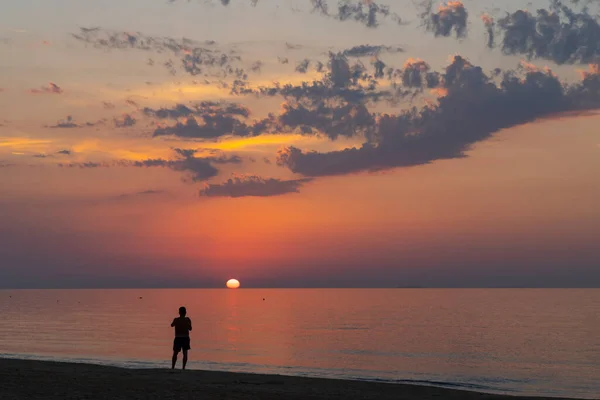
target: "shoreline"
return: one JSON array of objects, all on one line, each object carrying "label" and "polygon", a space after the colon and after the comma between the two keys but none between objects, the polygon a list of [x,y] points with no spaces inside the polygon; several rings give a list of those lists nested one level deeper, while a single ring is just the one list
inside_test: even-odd
[{"label": "shoreline", "polygon": [[518,396],[504,394],[492,394],[474,391],[408,383],[390,383],[356,380],[298,377],[291,376],[195,370],[145,369],[134,369],[92,364],[0,358],[0,398],[4,400],[26,400],[93,399],[214,399],[349,399],[384,399],[425,400],[429,399],[444,400],[472,399],[485,400],[514,400],[567,399],[556,397]]}]

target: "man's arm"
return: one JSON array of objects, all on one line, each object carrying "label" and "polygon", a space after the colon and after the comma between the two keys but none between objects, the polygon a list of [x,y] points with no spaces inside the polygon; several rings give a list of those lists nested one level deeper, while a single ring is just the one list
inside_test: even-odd
[{"label": "man's arm", "polygon": [[171,327],[174,327],[175,325],[175,323],[176,319],[174,319],[171,324]]},{"label": "man's arm", "polygon": [[189,331],[192,331],[192,326],[191,319],[188,318],[188,325]]}]

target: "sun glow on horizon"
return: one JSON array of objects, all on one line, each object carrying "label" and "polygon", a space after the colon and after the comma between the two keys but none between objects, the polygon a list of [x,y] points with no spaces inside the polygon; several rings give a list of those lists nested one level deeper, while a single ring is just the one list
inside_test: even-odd
[{"label": "sun glow on horizon", "polygon": [[229,279],[226,284],[227,288],[232,289],[236,289],[240,287],[240,282],[236,279]]}]

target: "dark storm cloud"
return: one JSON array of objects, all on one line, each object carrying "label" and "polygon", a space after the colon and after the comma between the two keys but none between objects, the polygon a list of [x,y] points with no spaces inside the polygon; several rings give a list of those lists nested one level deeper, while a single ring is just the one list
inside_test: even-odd
[{"label": "dark storm cloud", "polygon": [[291,180],[282,180],[273,178],[267,179],[256,176],[236,176],[220,184],[206,184],[204,188],[199,192],[200,196],[211,197],[230,197],[234,198],[243,197],[266,197],[282,195],[290,193],[298,193],[300,187],[311,180],[310,178]]},{"label": "dark storm cloud", "polygon": [[48,85],[40,87],[40,88],[31,89],[30,88],[29,93],[36,94],[61,94],[64,92],[62,88],[56,84],[49,81]]},{"label": "dark storm cloud", "polygon": [[426,10],[420,15],[427,30],[434,33],[435,36],[441,36],[448,37],[454,34],[458,38],[465,37],[467,32],[468,12],[461,1],[449,1],[440,5],[437,11],[433,11],[433,0],[426,0],[423,5]]},{"label": "dark storm cloud", "polygon": [[65,149],[61,150],[60,150],[56,152],[56,154],[65,155],[70,155],[73,153],[69,150]]},{"label": "dark storm cloud", "polygon": [[101,120],[94,122],[87,122],[79,124],[74,120],[72,116],[69,115],[63,120],[58,121],[55,125],[45,126],[51,128],[62,128],[66,129],[75,128],[79,128],[92,127],[100,125],[104,125],[106,121],[105,120]]},{"label": "dark storm cloud", "polygon": [[336,6],[330,8],[327,0],[311,0],[313,8],[313,12],[317,12],[322,15],[341,21],[353,20],[372,29],[380,25],[380,19],[390,18],[396,22],[401,23],[400,17],[396,14],[390,12],[389,6],[377,4],[372,0],[367,1],[355,0],[339,0]]},{"label": "dark storm cloud", "polygon": [[426,106],[421,109],[413,108],[394,115],[376,115],[373,138],[360,147],[326,153],[305,152],[293,147],[281,149],[276,157],[278,165],[288,167],[291,171],[308,176],[336,175],[356,172],[426,164],[438,160],[465,157],[464,153],[472,144],[486,139],[499,130],[532,121],[538,118],[562,112],[587,110],[600,108],[600,76],[597,69],[592,69],[580,83],[568,86],[562,83],[551,71],[529,70],[521,75],[511,71],[505,73],[498,85],[478,67],[472,65],[462,57],[457,55],[441,76],[443,94],[436,106]]},{"label": "dark storm cloud", "polygon": [[405,51],[401,48],[381,45],[358,45],[343,51],[342,54],[347,57],[359,57],[376,56],[382,53],[395,53]]},{"label": "dark storm cloud", "polygon": [[117,128],[121,128],[130,127],[135,125],[137,121],[134,117],[129,114],[124,114],[120,117],[116,118],[113,119],[114,125]]},{"label": "dark storm cloud", "polygon": [[551,10],[538,9],[535,15],[525,10],[518,10],[498,20],[497,25],[502,35],[501,47],[504,54],[523,55],[531,59],[538,58],[550,60],[558,64],[589,63],[597,62],[600,55],[600,25],[598,21],[598,17],[590,15],[586,7],[578,12],[566,6],[559,1],[553,0]]}]

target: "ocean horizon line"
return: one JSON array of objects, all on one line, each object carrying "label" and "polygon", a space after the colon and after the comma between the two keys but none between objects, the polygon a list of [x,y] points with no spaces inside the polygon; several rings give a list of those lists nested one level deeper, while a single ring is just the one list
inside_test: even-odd
[{"label": "ocean horizon line", "polygon": [[379,290],[402,289],[406,290],[429,289],[446,289],[450,290],[483,289],[497,290],[510,289],[531,289],[535,290],[550,289],[572,290],[583,289],[600,289],[600,286],[394,286],[314,286],[244,286],[234,289],[230,289],[224,286],[109,286],[95,287],[91,286],[73,287],[0,287],[0,290],[172,290],[176,289],[181,290],[281,290],[285,289],[294,290]]}]

